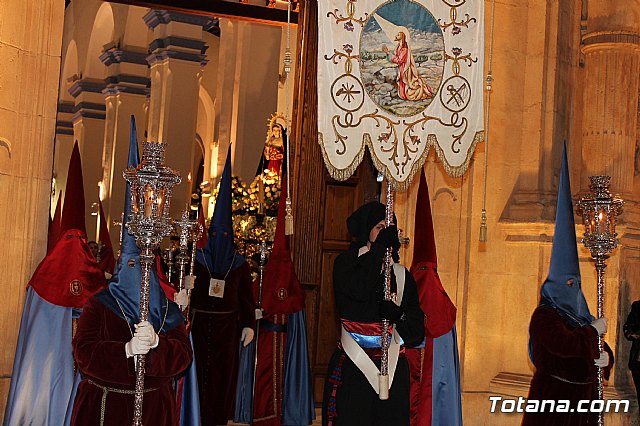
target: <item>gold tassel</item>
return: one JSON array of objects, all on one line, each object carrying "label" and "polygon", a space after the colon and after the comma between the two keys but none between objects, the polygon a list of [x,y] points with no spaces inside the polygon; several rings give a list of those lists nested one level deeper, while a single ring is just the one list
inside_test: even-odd
[{"label": "gold tassel", "polygon": [[286,210],[285,219],[285,235],[293,235],[294,232],[292,208],[292,202],[291,200],[288,196],[285,202],[285,212]]}]

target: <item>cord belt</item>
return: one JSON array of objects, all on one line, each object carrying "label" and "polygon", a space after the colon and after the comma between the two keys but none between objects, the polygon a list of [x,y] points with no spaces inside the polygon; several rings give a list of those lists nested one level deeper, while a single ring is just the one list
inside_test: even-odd
[{"label": "cord belt", "polygon": [[[122,394],[133,395],[135,394],[135,390],[123,389],[109,387],[100,385],[89,379],[87,382],[99,388],[103,391],[101,402],[100,422],[100,426],[104,426],[104,420],[106,409],[106,401],[108,393],[111,392]],[[145,393],[157,390],[159,388],[149,388],[144,390],[144,394]]]}]

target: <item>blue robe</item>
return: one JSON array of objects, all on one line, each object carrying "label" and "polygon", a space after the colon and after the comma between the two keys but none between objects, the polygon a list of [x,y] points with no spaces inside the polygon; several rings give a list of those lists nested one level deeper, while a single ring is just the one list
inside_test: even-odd
[{"label": "blue robe", "polygon": [[456,325],[447,333],[434,339],[433,346],[432,396],[432,425],[454,426],[463,424],[462,419],[461,391],[460,378],[460,370],[457,341]]},{"label": "blue robe", "polygon": [[44,426],[58,426],[68,423],[67,414],[71,412],[69,406],[73,404],[73,397],[75,376],[72,349],[72,320],[75,309],[51,304],[39,296],[30,286],[27,292],[21,323],[4,421],[5,426],[33,425]]}]

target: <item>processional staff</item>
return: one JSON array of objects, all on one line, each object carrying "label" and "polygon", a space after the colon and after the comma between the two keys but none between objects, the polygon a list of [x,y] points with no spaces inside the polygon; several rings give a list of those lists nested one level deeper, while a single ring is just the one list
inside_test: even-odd
[{"label": "processional staff", "polygon": [[[389,337],[389,326],[390,324],[388,319],[382,319],[381,347],[382,346],[380,374],[379,379],[379,398],[386,401],[389,397],[389,384],[388,361]],[[391,300],[390,288],[391,284],[391,269],[393,265],[392,256],[393,248],[386,249],[384,267],[384,286],[383,290],[384,296],[384,300]],[[393,213],[394,192],[391,183],[387,182],[386,188],[385,219],[385,227],[393,226]]]},{"label": "processional staff", "polygon": [[122,225],[124,221],[124,213],[121,213],[120,218],[120,220],[113,220],[112,224],[120,229],[119,234],[118,232],[119,238],[118,247],[117,258],[119,258],[120,257],[122,241]]},{"label": "processional staff", "polygon": [[[195,242],[199,240],[203,232],[202,225],[195,219],[190,219],[188,210],[184,210],[180,220],[175,222],[175,226],[179,232],[180,242],[179,254],[176,257],[179,267],[178,292],[181,295],[180,300],[176,300],[186,317],[188,318],[189,299],[195,278],[193,274],[194,270],[195,250]],[[190,262],[190,272],[187,276],[187,266]],[[192,249],[189,255],[189,243],[192,243]]]},{"label": "processional staff", "polygon": [[[583,243],[585,247],[589,250],[594,261],[597,274],[597,314],[598,318],[604,317],[604,275],[606,267],[606,260],[618,244],[616,229],[616,218],[621,213],[624,202],[621,198],[612,195],[609,190],[611,177],[607,176],[590,176],[590,185],[591,193],[582,197],[577,204],[578,213],[582,216],[585,229]],[[599,400],[604,400],[603,383],[603,373],[602,368],[598,366],[597,387]],[[602,352],[604,348],[603,336],[598,335],[598,351]],[[598,425],[604,425],[603,414],[600,410],[598,417]]]},{"label": "processional staff", "polygon": [[260,321],[262,317],[262,301],[263,281],[266,262],[267,250],[266,241],[262,241],[260,245],[260,253],[259,276],[258,298],[256,311],[256,321],[254,362],[252,386],[252,394],[250,410],[250,424],[253,424],[254,414],[254,406],[257,374],[258,352]]},{"label": "processional staff", "polygon": [[[149,293],[151,269],[155,258],[153,251],[164,237],[170,234],[173,227],[169,213],[172,188],[182,181],[178,173],[164,165],[165,144],[154,142],[144,142],[142,161],[137,167],[129,167],[123,174],[131,187],[131,210],[129,221],[126,225],[130,234],[135,236],[137,245],[141,248],[140,261],[142,269],[140,288],[140,321],[147,321],[149,310]],[[142,412],[144,389],[145,355],[138,355],[136,359],[136,378],[133,426],[142,426]]]}]

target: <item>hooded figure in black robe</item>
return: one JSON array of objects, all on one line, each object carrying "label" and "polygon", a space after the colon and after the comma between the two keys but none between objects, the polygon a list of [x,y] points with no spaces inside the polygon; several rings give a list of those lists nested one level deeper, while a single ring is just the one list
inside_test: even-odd
[{"label": "hooded figure in black robe", "polygon": [[[335,260],[333,275],[334,292],[337,311],[340,318],[342,337],[329,363],[323,401],[323,425],[409,425],[409,369],[404,353],[404,346],[417,346],[424,341],[424,316],[420,307],[416,283],[410,272],[398,263],[393,266],[390,292],[397,297],[397,302],[383,300],[384,275],[383,270],[386,248],[392,248],[394,259],[398,259],[399,241],[397,227],[393,225],[385,228],[385,206],[378,202],[371,202],[361,207],[348,218],[347,227],[354,240],[349,250],[340,254]],[[388,400],[379,400],[377,385],[377,374],[380,364],[380,338],[383,318],[390,321],[391,346],[396,342],[399,353],[395,369],[390,354],[389,371],[390,388]],[[364,355],[367,374],[351,359],[352,349]]]}]

